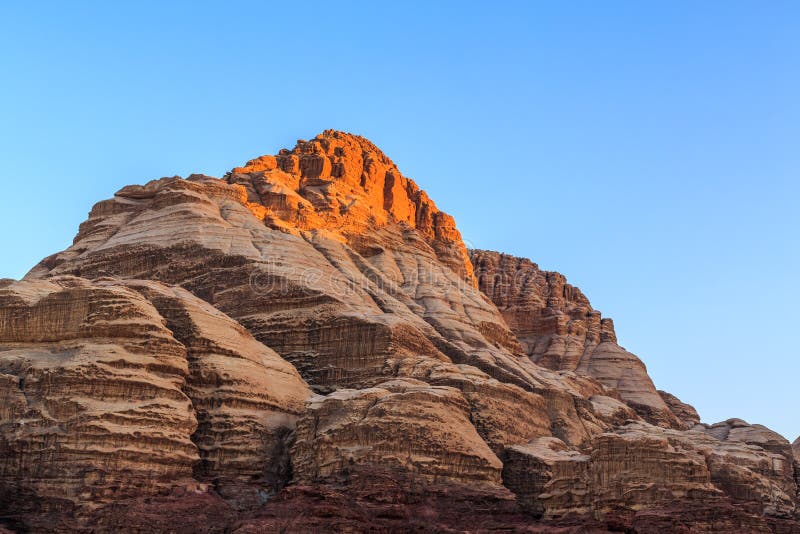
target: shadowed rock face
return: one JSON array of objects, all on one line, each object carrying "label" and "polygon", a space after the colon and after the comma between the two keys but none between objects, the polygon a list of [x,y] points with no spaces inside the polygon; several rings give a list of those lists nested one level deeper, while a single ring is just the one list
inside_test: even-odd
[{"label": "shadowed rock face", "polygon": [[124,189],[95,206],[69,249],[43,260],[21,281],[0,280],[0,523],[15,529],[62,530],[287,531],[508,530],[534,532],[633,528],[643,532],[669,529],[766,531],[795,528],[798,470],[791,445],[767,429],[738,420],[703,426],[692,407],[655,388],[640,360],[617,345],[613,328],[561,274],[542,272],[530,261],[490,252],[467,251],[453,222],[369,140],[340,132],[329,131],[273,156],[258,157],[220,179],[200,175],[166,178]]}]

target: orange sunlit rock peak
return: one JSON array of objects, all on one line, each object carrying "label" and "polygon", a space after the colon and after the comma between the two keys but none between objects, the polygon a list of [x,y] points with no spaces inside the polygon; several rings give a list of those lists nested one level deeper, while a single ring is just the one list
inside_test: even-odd
[{"label": "orange sunlit rock peak", "polygon": [[364,228],[370,226],[385,227],[393,224],[417,230],[436,253],[437,257],[471,284],[475,285],[473,270],[460,234],[451,216],[439,210],[425,192],[414,181],[403,176],[394,162],[373,143],[364,137],[335,130],[326,130],[309,141],[299,139],[293,149],[282,149],[275,155],[265,155],[248,161],[245,166],[234,168],[226,177],[229,182],[246,186],[249,203],[267,207],[266,221],[273,226],[289,231],[323,229],[335,231],[347,238],[362,234]]}]

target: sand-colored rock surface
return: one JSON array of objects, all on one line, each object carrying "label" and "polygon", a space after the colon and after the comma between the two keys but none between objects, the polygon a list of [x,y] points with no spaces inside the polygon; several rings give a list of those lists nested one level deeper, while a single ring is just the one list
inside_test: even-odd
[{"label": "sand-colored rock surface", "polygon": [[[269,196],[263,198],[241,183],[243,176],[294,185],[301,191],[321,187],[316,178],[308,183],[298,169],[250,172],[236,169],[224,181],[196,174],[187,180],[168,178],[122,189],[113,199],[97,204],[70,248],[41,262],[28,276],[31,280],[61,274],[149,279],[180,285],[240,322],[258,339],[295,365],[309,385],[322,394],[338,388],[368,388],[397,377],[409,377],[464,389],[483,436],[495,449],[553,431],[573,443],[588,439],[592,433],[601,431],[584,405],[581,392],[573,391],[567,380],[530,362],[496,309],[473,285],[471,270],[440,261],[443,248],[436,244],[439,233],[455,240],[458,233],[430,230],[425,218],[414,224],[394,213],[394,204],[369,201],[371,193],[350,178],[331,181],[331,192],[304,208],[306,215],[317,214],[316,224],[310,226],[274,209]],[[335,151],[355,160],[363,175],[369,173],[364,160],[389,160],[360,138],[327,132],[315,140],[314,145],[344,142],[360,146],[361,152]],[[332,211],[340,187],[366,197],[359,201],[370,214]],[[516,397],[535,405],[532,411],[515,409]],[[453,246],[461,259],[467,256],[459,237]],[[511,441],[499,443],[495,432],[504,432]],[[428,199],[420,210],[427,213],[435,209]],[[495,407],[505,404],[505,414],[499,418]],[[602,392],[600,383],[592,383],[592,393]],[[583,413],[590,419],[588,426],[580,420]],[[545,411],[536,411],[544,398]],[[307,150],[302,142],[295,150]]]},{"label": "sand-colored rock surface", "polygon": [[189,369],[185,348],[170,333],[154,306],[134,290],[119,286],[96,285],[80,279],[68,278],[49,281],[20,282],[0,289],[0,370],[2,377],[3,408],[0,423],[0,502],[5,503],[3,512],[22,511],[31,505],[68,510],[81,505],[90,507],[175,486],[191,486],[204,490],[192,477],[192,467],[199,454],[191,438],[198,425],[191,401],[183,390]]},{"label": "sand-colored rock surface", "polygon": [[[545,519],[556,520],[575,514],[591,514],[603,516],[645,509],[668,509],[683,506],[697,509],[722,500],[734,506],[757,502],[759,514],[789,519],[795,517],[795,504],[792,459],[786,457],[785,452],[772,452],[768,444],[718,438],[704,428],[687,431],[660,428],[643,422],[633,422],[598,436],[589,444],[578,450],[571,449],[555,438],[540,438],[527,444],[510,447],[505,456],[503,477],[506,485],[519,496],[521,504]],[[739,428],[744,433],[761,433],[758,428],[743,423]]]},{"label": "sand-colored rock surface", "polygon": [[156,308],[165,320],[174,337],[185,346],[189,370],[184,390],[191,402],[199,425],[191,438],[198,448],[200,463],[195,465],[194,474],[198,480],[212,484],[215,490],[236,508],[262,502],[284,485],[290,474],[287,436],[294,429],[298,416],[305,413],[305,403],[311,393],[293,366],[255,339],[241,326],[211,306],[182,289],[144,281],[131,281],[124,284],[145,296]]},{"label": "sand-colored rock surface", "polygon": [[312,398],[307,414],[299,421],[293,453],[294,473],[298,481],[306,484],[337,477],[350,466],[367,466],[372,468],[402,471],[434,481],[444,480],[499,486],[502,464],[469,421],[469,405],[458,390],[443,386],[431,386],[423,382],[404,379],[387,382],[372,388],[360,390],[339,390],[327,396]]},{"label": "sand-colored rock surface", "polygon": [[673,394],[658,389],[658,393],[662,398],[669,408],[683,424],[683,428],[687,429],[692,427],[700,422],[700,417],[695,408],[688,404],[683,402]]},{"label": "sand-colored rock surface", "polygon": [[365,138],[330,130],[277,154],[258,157],[220,179],[202,175],[166,178],[123,188],[112,198],[95,205],[71,247],[43,260],[22,281],[0,280],[0,525],[17,531],[324,532],[422,532],[791,531],[798,526],[798,448],[764,427],[733,419],[716,425],[702,424],[694,408],[655,388],[641,360],[618,345],[614,328],[563,275],[539,270],[531,261],[491,252],[467,250],[453,221],[381,151]]},{"label": "sand-colored rock surface", "polygon": [[530,260],[490,251],[475,250],[470,253],[480,288],[496,305],[524,348],[526,354],[539,365],[556,370],[568,370],[595,378],[604,384],[617,390],[624,400],[650,421],[664,426],[680,427],[683,423],[656,389],[641,360],[618,345],[613,320],[601,317],[601,312],[593,309],[589,301],[579,289],[567,283],[565,277],[559,273],[543,271]]},{"label": "sand-colored rock surface", "polygon": [[63,511],[84,515],[119,501],[181,490],[190,494],[203,494],[212,486],[234,506],[258,500],[261,492],[280,489],[285,482],[288,456],[285,440],[311,393],[294,368],[219,311],[184,290],[146,281],[87,280],[73,277],[58,277],[45,281],[23,281],[0,288],[0,399],[0,510],[5,514]]}]

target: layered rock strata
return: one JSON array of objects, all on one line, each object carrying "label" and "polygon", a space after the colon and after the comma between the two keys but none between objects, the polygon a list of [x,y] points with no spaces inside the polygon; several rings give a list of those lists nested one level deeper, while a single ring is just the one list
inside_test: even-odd
[{"label": "layered rock strata", "polygon": [[148,281],[88,280],[72,277],[54,277],[44,281],[33,280],[9,284],[0,289],[0,399],[0,500],[3,514],[63,512],[82,516],[124,500],[178,491],[200,495],[212,488],[238,506],[258,502],[263,491],[278,491],[287,480],[288,451],[284,438],[292,430],[310,392],[293,367],[223,314],[184,290]]},{"label": "layered rock strata", "polygon": [[[668,507],[690,506],[698,509],[724,502],[733,507],[756,503],[756,514],[792,520],[796,512],[796,503],[793,460],[788,442],[760,429],[737,420],[707,427],[700,425],[688,432],[657,427],[644,422],[632,422],[597,436],[579,451],[571,449],[555,438],[540,438],[527,444],[510,447],[506,453],[503,475],[507,486],[519,496],[521,505],[550,521],[576,514],[610,515],[654,507],[654,503]],[[729,436],[728,429],[738,430],[749,437],[746,441]]]},{"label": "layered rock strata", "polygon": [[404,379],[387,382],[373,388],[358,390],[340,390],[328,396],[315,398],[309,403],[308,412],[297,427],[297,443],[293,452],[296,481],[308,484],[338,476],[352,466],[381,466],[392,471],[405,471],[432,481],[446,480],[499,486],[502,464],[469,421],[469,406],[459,391],[451,387],[433,386],[418,381]]},{"label": "layered rock strata", "polygon": [[228,532],[493,531],[537,532],[606,531],[790,531],[797,526],[797,450],[768,429],[736,420],[705,426],[692,407],[655,388],[642,362],[617,344],[613,326],[562,275],[542,271],[528,260],[482,251],[468,252],[454,223],[369,140],[328,130],[274,156],[261,156],[218,179],[202,175],[170,177],[123,188],[111,199],[96,204],[71,247],[42,261],[21,281],[0,280],[0,523],[17,530]]},{"label": "layered rock strata", "polygon": [[[662,426],[673,427],[686,426],[680,417],[691,417],[686,413],[694,409],[689,406],[684,407],[674,396],[669,396],[670,406],[656,389],[641,360],[618,345],[613,321],[592,308],[590,302],[579,289],[567,283],[566,278],[559,273],[543,271],[530,260],[490,251],[473,250],[470,254],[481,291],[491,298],[522,345],[526,354],[538,365],[555,370],[567,370],[595,378],[602,383],[617,390],[622,398],[647,419]],[[672,407],[678,408],[680,418],[673,412]]]}]

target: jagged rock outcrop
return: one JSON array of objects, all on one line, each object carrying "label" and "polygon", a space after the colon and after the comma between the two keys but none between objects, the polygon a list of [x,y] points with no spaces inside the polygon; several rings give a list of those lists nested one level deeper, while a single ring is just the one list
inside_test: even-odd
[{"label": "jagged rock outcrop", "polygon": [[[289,229],[334,229],[359,244],[355,248],[371,253],[379,253],[380,244],[362,240],[367,229],[394,223],[413,228],[436,253],[438,259],[456,272],[469,284],[476,284],[466,249],[452,217],[440,211],[424,192],[412,181],[404,177],[393,162],[376,145],[362,137],[329,130],[309,141],[299,140],[293,150],[281,150],[277,156],[263,156],[234,169],[227,177],[229,182],[245,185],[250,201],[265,207],[265,217],[277,226]],[[370,245],[379,247],[371,250]]]},{"label": "jagged rock outcrop", "polygon": [[[681,407],[679,416],[675,414],[656,389],[641,360],[618,345],[613,322],[592,308],[588,300],[579,289],[567,283],[565,277],[559,273],[543,271],[532,261],[495,252],[475,250],[470,253],[479,287],[495,304],[523,346],[527,355],[539,365],[556,370],[568,370],[595,378],[604,384],[617,390],[623,399],[651,422],[670,427],[681,427],[689,407]],[[680,402],[671,396],[670,401],[676,408]]]},{"label": "jagged rock outcrop", "polygon": [[789,531],[797,526],[798,465],[792,445],[767,429],[738,420],[703,425],[692,407],[655,388],[642,362],[617,344],[613,326],[560,274],[540,271],[531,261],[490,252],[466,250],[452,217],[445,214],[372,143],[358,136],[328,130],[274,156],[261,156],[218,179],[202,175],[164,178],[124,189],[94,206],[70,248],[43,260],[22,281],[0,280],[0,524],[21,530],[306,532],[311,531],[509,531],[522,532],[634,530]]},{"label": "jagged rock outcrop", "polygon": [[682,422],[685,429],[691,428],[700,422],[700,417],[695,408],[688,404],[683,402],[674,395],[658,389],[658,393],[662,398],[672,412]]}]

